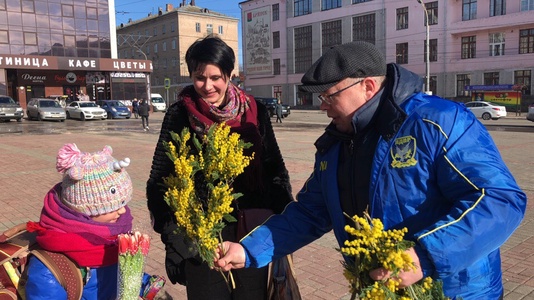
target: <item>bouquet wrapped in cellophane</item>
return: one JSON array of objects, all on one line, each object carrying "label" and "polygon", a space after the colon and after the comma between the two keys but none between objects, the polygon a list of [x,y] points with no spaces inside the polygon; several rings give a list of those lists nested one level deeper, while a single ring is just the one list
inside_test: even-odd
[{"label": "bouquet wrapped in cellophane", "polygon": [[146,234],[136,231],[131,233],[121,234],[118,237],[119,254],[118,269],[118,300],[127,300],[138,299],[141,291],[144,265],[146,257],[148,253],[150,245],[150,237]]},{"label": "bouquet wrapped in cellophane", "polygon": [[[167,189],[164,197],[174,213],[179,231],[192,241],[202,260],[212,267],[215,251],[222,240],[221,232],[225,225],[224,220],[235,223],[236,219],[230,214],[233,210],[232,202],[242,195],[238,193],[233,193],[232,183],[237,176],[243,172],[253,158],[244,154],[244,149],[250,148],[251,144],[242,141],[238,133],[231,133],[228,125],[222,123],[211,126],[200,142],[186,127],[178,134],[171,132],[171,136],[175,143],[169,142],[165,145],[167,149],[167,154],[174,166],[175,173],[164,178],[164,184]],[[196,184],[203,184],[198,188]],[[194,148],[190,147],[191,141]]]},{"label": "bouquet wrapped in cellophane", "polygon": [[[403,300],[442,300],[449,299],[443,293],[441,281],[433,281],[431,277],[427,277],[416,283],[405,288],[399,288],[400,279],[394,277],[402,271],[412,271],[416,268],[410,255],[404,251],[414,246],[413,242],[404,240],[404,236],[407,231],[407,228],[399,229],[385,230],[381,220],[372,218],[365,212],[363,217],[355,216],[351,218],[356,226],[345,226],[345,230],[351,238],[344,243],[345,247],[338,250],[346,256],[354,257],[354,264],[343,262],[345,276],[349,282],[352,299]],[[383,281],[374,281],[369,275],[370,271],[381,267],[392,272],[390,279]]]}]

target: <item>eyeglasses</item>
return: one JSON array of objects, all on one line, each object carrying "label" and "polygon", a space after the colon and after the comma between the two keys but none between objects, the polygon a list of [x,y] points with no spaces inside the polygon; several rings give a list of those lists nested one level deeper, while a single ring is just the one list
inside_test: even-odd
[{"label": "eyeglasses", "polygon": [[346,90],[362,82],[365,79],[361,79],[361,80],[355,82],[351,84],[346,87],[339,90],[331,94],[325,96],[321,95],[318,96],[318,99],[322,102],[327,103],[325,104],[331,105],[333,102],[332,97],[337,95]]}]

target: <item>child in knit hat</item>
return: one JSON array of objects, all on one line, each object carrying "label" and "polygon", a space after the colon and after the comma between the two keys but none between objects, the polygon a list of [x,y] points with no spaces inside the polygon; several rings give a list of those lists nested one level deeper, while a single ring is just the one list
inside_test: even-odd
[{"label": "child in knit hat", "polygon": [[[131,163],[128,158],[119,161],[112,157],[112,148],[106,145],[102,151],[91,153],[81,152],[75,144],[66,144],[58,152],[56,168],[63,176],[63,180],[52,188],[46,195],[39,223],[28,223],[28,229],[37,232],[37,241],[40,247],[48,251],[62,253],[74,261],[81,271],[84,280],[83,299],[115,299],[117,294],[117,272],[118,256],[117,235],[131,230],[133,219],[127,204],[132,198],[132,182],[125,168]],[[25,293],[28,299],[67,299],[67,293],[49,269],[36,256],[31,256],[28,267],[28,277],[25,287]]]}]

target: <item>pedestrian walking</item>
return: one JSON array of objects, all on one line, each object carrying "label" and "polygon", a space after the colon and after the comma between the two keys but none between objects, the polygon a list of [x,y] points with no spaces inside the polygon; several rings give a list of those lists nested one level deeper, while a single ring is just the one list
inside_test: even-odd
[{"label": "pedestrian walking", "polygon": [[277,124],[278,122],[282,123],[282,121],[283,115],[282,117],[283,110],[283,106],[280,99],[278,97],[277,102],[275,107],[276,119]]},{"label": "pedestrian walking", "polygon": [[[416,74],[395,63],[386,64],[383,54],[372,44],[358,41],[332,47],[319,58],[302,77],[300,89],[309,93],[319,93],[320,107],[332,120],[321,137],[313,144],[317,147],[313,172],[297,196],[298,201],[288,205],[282,214],[274,216],[237,243],[224,242],[215,265],[226,271],[235,268],[265,266],[274,258],[293,252],[333,230],[341,249],[349,237],[344,226],[353,225],[351,217],[357,215],[362,217],[365,212],[382,221],[385,230],[407,228],[405,239],[413,242],[415,246],[406,250],[416,270],[400,271],[396,276],[399,289],[407,287],[429,276],[442,283],[445,295],[453,299],[475,300],[480,299],[503,299],[503,283],[499,248],[522,222],[528,200],[504,162],[488,131],[463,104],[422,93],[423,79]],[[367,274],[375,281],[389,281],[390,272],[383,268],[377,268]],[[353,266],[353,258],[345,256],[345,262]]]},{"label": "pedestrian walking", "polygon": [[141,101],[139,104],[138,109],[138,113],[142,120],[142,124],[144,131],[148,131],[149,129],[149,114],[150,108],[147,101],[145,99],[141,99]]},{"label": "pedestrian walking", "polygon": [[136,119],[139,117],[139,102],[137,98],[134,98],[132,102],[132,108],[134,115]]}]

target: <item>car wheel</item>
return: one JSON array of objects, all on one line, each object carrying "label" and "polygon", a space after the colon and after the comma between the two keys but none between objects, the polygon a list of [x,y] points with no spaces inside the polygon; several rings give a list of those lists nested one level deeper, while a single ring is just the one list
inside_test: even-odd
[{"label": "car wheel", "polygon": [[107,115],[107,119],[112,119],[113,117],[111,113],[108,113]]},{"label": "car wheel", "polygon": [[40,113],[37,114],[37,119],[38,121],[42,121],[42,115],[41,117]]},{"label": "car wheel", "polygon": [[18,118],[17,121],[18,122],[22,122],[22,118]]},{"label": "car wheel", "polygon": [[67,110],[66,115],[66,119],[70,119],[71,117],[69,112]]},{"label": "car wheel", "polygon": [[65,120],[66,119],[61,119],[60,122],[64,122]]},{"label": "car wheel", "polygon": [[81,121],[85,121],[85,117],[84,113],[80,113],[80,119]]},{"label": "car wheel", "polygon": [[491,118],[491,114],[486,112],[482,114],[482,119],[485,120],[490,120]]},{"label": "car wheel", "polygon": [[130,119],[130,117],[126,117],[126,119]]}]

